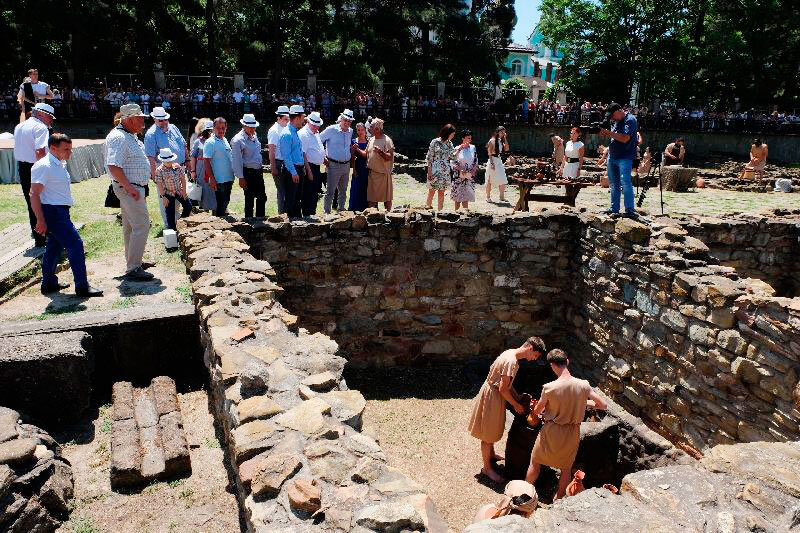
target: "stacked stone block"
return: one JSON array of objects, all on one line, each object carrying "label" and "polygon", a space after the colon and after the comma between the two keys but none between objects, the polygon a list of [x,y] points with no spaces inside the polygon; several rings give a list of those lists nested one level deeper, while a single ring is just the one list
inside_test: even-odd
[{"label": "stacked stone block", "polygon": [[166,479],[191,472],[190,457],[177,398],[175,383],[169,377],[160,376],[153,379],[149,387],[141,389],[134,388],[130,382],[116,382],[112,389],[113,400],[111,487],[116,490],[128,487],[133,487],[161,479]]}]

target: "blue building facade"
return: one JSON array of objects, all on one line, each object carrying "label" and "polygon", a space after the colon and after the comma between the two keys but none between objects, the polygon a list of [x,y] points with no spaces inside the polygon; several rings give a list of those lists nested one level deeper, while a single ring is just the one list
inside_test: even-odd
[{"label": "blue building facade", "polygon": [[520,79],[526,83],[531,91],[531,97],[534,101],[538,101],[547,89],[558,81],[560,63],[564,56],[558,48],[553,49],[546,46],[542,35],[536,27],[526,43],[514,43],[507,48],[507,57],[504,65],[508,71],[500,74],[503,81],[514,78]]}]

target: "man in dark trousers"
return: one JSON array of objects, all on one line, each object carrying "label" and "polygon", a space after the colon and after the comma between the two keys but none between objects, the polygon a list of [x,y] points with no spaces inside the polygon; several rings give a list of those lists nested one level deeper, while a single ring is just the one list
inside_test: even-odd
[{"label": "man in dark trousers", "polygon": [[32,109],[32,116],[15,127],[14,134],[14,156],[17,162],[21,187],[28,209],[29,221],[36,247],[44,246],[46,241],[44,236],[35,232],[37,220],[34,212],[31,207],[30,197],[31,179],[31,169],[34,163],[46,156],[48,147],[49,130],[55,118],[53,107],[45,103],[38,103]]}]

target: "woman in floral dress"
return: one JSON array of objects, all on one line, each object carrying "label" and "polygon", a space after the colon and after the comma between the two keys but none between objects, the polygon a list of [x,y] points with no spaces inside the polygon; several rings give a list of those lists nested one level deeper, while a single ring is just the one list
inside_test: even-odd
[{"label": "woman in floral dress", "polygon": [[475,146],[471,144],[472,135],[470,130],[463,130],[460,135],[461,143],[452,155],[455,169],[451,190],[451,197],[455,204],[455,209],[458,210],[462,205],[465,209],[469,209],[469,202],[475,201],[475,177],[478,167],[478,163],[477,152]]},{"label": "woman in floral dress", "polygon": [[426,204],[426,208],[432,208],[432,203],[434,194],[438,194],[438,210],[442,211],[444,200],[444,193],[450,185],[450,176],[451,168],[450,163],[454,148],[452,142],[456,130],[454,126],[450,124],[446,124],[440,131],[439,136],[431,141],[427,155],[427,181],[429,189]]}]

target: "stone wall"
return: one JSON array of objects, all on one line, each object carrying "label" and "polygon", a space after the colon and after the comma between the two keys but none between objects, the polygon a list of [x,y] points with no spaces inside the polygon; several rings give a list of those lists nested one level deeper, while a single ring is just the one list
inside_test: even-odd
[{"label": "stone wall", "polygon": [[323,222],[308,223],[268,222],[254,226],[248,237],[257,256],[270,262],[277,274],[276,281],[285,289],[278,299],[290,312],[298,314],[304,327],[329,334],[340,344],[341,354],[356,366],[377,366],[443,364],[483,356],[492,357],[507,347],[520,345],[530,334],[559,339],[563,308],[559,297],[571,284],[569,258],[576,235],[574,216],[554,210],[542,213],[507,216],[443,214],[436,219],[430,211],[417,212],[349,214]]},{"label": "stone wall", "polygon": [[733,268],[715,264],[706,246],[678,226],[654,223],[651,227],[624,219],[615,223],[608,218],[585,214],[576,258],[576,287],[569,313],[569,327],[576,333],[571,351],[582,372],[633,413],[651,422],[673,440],[683,441],[700,450],[714,444],[763,440],[794,440],[800,438],[800,299],[772,298],[773,288],[757,280],[740,277]]},{"label": "stone wall", "polygon": [[687,230],[691,236],[700,240],[709,247],[711,256],[719,261],[722,265],[734,267],[740,276],[757,278],[768,283],[775,289],[778,296],[800,296],[800,217],[799,213],[771,213],[772,216],[745,216],[723,219],[708,217],[692,217],[681,223],[681,227]]},{"label": "stone wall", "polygon": [[297,317],[287,312],[275,296],[282,290],[273,280],[276,276],[269,263],[253,258],[247,245],[228,222],[203,214],[179,221],[180,243],[192,282],[195,304],[199,312],[204,358],[210,373],[211,392],[217,421],[221,424],[227,451],[245,521],[249,532],[374,530],[379,531],[423,530],[445,533],[447,528],[421,486],[386,464],[386,456],[375,440],[359,431],[366,402],[360,392],[349,390],[341,375],[345,360],[337,354],[337,344],[322,333],[311,334],[297,326]]}]

